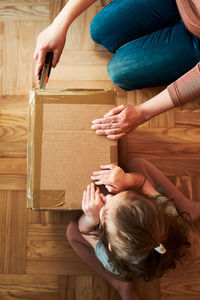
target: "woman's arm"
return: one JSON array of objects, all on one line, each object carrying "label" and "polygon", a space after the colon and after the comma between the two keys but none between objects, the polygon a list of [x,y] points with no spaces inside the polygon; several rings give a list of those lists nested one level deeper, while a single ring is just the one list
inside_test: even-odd
[{"label": "woman's arm", "polygon": [[93,120],[91,128],[96,131],[97,135],[106,135],[110,139],[118,139],[122,137],[129,132],[152,118],[157,115],[171,109],[175,106],[171,98],[167,89],[166,89],[154,97],[147,101],[141,104],[136,106],[130,105],[121,105],[109,111],[104,117],[104,118]]},{"label": "woman's arm", "polygon": [[37,42],[34,54],[34,58],[36,61],[36,66],[35,71],[36,77],[44,63],[46,54],[48,51],[53,52],[53,56],[52,67],[56,67],[62,52],[65,44],[66,34],[68,29],[70,25],[79,15],[97,0],[69,0],[62,10],[54,20],[51,25],[50,25],[43,31],[38,35]]}]

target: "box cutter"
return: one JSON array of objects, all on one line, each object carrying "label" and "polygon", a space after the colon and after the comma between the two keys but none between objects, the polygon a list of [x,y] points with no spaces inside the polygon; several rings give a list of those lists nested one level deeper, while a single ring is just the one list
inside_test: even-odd
[{"label": "box cutter", "polygon": [[52,65],[53,53],[54,52],[47,52],[45,59],[45,62],[39,73],[38,77],[39,83],[39,88],[44,89],[48,81],[50,74]]}]

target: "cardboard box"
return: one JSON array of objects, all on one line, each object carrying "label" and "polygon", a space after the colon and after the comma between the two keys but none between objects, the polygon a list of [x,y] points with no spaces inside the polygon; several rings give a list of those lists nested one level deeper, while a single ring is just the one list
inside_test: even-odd
[{"label": "cardboard box", "polygon": [[101,164],[117,163],[117,142],[108,140],[105,136],[97,136],[95,131],[91,130],[92,119],[101,118],[108,111],[115,106],[116,96],[114,90],[66,90],[62,91],[56,90],[46,90],[33,89],[30,94],[29,115],[28,154],[28,172],[27,187],[28,207],[33,209],[42,210],[74,210],[81,209],[82,194],[87,185],[91,182],[90,178],[93,171],[98,170]]}]

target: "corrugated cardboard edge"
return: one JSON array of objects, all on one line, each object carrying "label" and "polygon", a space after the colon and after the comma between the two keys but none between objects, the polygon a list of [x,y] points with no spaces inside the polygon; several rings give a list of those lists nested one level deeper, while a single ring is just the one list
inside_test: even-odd
[{"label": "corrugated cardboard edge", "polygon": [[[57,97],[59,94],[59,103],[72,103],[66,101],[66,95],[70,96],[75,94],[79,96],[91,94],[99,95],[107,93],[110,98],[110,94],[114,95],[114,102],[108,102],[107,100],[94,102],[94,100],[91,101],[91,104],[111,104],[116,105],[116,90],[105,89],[91,90],[80,89],[74,90],[48,90],[32,89],[30,93],[29,104],[29,123],[28,140],[27,153],[28,151],[27,166],[28,173],[27,182],[27,207],[36,210],[60,210],[64,203],[62,200],[65,193],[65,191],[51,191],[54,195],[58,203],[53,207],[40,207],[40,197],[43,197],[43,191],[40,191],[40,179],[41,173],[40,166],[41,162],[37,158],[37,163],[36,165],[35,154],[36,147],[41,146],[40,136],[37,145],[33,143],[35,142],[34,136],[36,136],[35,125],[42,126],[42,118],[40,118],[40,125],[38,119],[38,114],[37,110],[39,110],[38,105],[41,104],[41,109],[44,103],[51,103],[55,102],[58,103]],[[116,164],[118,163],[117,141],[111,141],[110,150],[110,155],[111,163]],[[83,104],[85,102],[82,100],[78,100],[81,97],[77,97],[77,102],[73,100],[73,103],[79,103]],[[40,95],[50,96],[43,101]],[[35,184],[37,180],[37,190],[34,190]],[[50,190],[45,192],[49,194]],[[35,108],[37,103],[37,109]],[[34,167],[37,165],[37,168]]]}]

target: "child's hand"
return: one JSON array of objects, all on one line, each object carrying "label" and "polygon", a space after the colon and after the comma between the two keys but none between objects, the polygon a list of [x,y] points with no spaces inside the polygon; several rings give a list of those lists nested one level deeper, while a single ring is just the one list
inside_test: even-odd
[{"label": "child's hand", "polygon": [[94,226],[98,224],[100,220],[99,218],[99,214],[100,210],[105,204],[105,198],[103,194],[100,194],[100,191],[98,187],[97,188],[95,192],[95,187],[94,183],[91,183],[91,184],[87,186],[87,190],[83,192],[82,206],[82,210],[83,210],[87,219],[88,226]]},{"label": "child's hand", "polygon": [[94,180],[96,185],[105,185],[105,186],[109,192],[114,193],[118,193],[128,188],[128,184],[127,180],[128,178],[128,174],[124,172],[121,168],[115,165],[110,164],[108,165],[104,165],[100,166],[101,170],[99,171],[95,171],[91,177],[92,180]]}]

